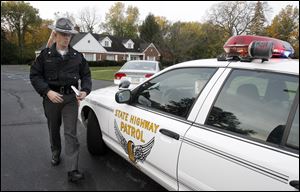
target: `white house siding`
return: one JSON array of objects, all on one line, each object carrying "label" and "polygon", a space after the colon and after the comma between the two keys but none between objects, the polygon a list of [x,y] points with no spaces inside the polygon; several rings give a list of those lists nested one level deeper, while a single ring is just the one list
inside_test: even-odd
[{"label": "white house siding", "polygon": [[[133,49],[134,45],[134,43],[130,38],[126,43],[122,44],[128,49]],[[129,46],[130,45],[132,46]]]},{"label": "white house siding", "polygon": [[107,52],[93,36],[89,33],[87,33],[82,39],[73,46],[73,48],[80,52],[85,53],[103,53]]},{"label": "white house siding", "polygon": [[[106,37],[99,43],[104,47],[105,47],[111,47],[112,41],[111,42],[110,38]],[[108,44],[107,46],[105,44],[105,43],[107,40]]]}]

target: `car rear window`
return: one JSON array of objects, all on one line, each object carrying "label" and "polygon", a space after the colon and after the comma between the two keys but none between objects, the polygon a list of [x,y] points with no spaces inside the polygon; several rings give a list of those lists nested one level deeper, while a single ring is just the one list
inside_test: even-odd
[{"label": "car rear window", "polygon": [[123,65],[122,70],[142,70],[155,71],[156,69],[156,63],[152,62],[128,62]]}]

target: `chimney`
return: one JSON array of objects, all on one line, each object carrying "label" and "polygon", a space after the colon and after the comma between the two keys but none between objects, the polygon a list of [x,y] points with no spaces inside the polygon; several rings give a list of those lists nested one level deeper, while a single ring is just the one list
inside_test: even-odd
[{"label": "chimney", "polygon": [[74,28],[74,30],[78,31],[79,32],[80,32],[80,28],[77,24]]}]

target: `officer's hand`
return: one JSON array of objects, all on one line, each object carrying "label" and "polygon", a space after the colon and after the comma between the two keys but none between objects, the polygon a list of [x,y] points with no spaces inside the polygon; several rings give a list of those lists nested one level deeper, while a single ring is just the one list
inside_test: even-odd
[{"label": "officer's hand", "polygon": [[80,101],[84,99],[86,97],[87,93],[84,91],[80,91],[80,95],[75,97],[78,99],[76,100],[80,100]]},{"label": "officer's hand", "polygon": [[48,91],[47,95],[50,100],[54,103],[61,103],[63,102],[63,98],[62,97],[64,96],[54,91],[50,90],[51,91]]}]

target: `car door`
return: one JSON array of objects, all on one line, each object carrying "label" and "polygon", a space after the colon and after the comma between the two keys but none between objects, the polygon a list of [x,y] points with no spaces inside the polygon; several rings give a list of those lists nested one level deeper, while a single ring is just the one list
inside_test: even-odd
[{"label": "car door", "polygon": [[227,69],[213,88],[199,112],[195,122],[185,135],[180,152],[178,167],[179,190],[295,190],[299,182],[299,125],[298,88],[298,76],[267,72],[236,69]]},{"label": "car door", "polygon": [[146,82],[134,90],[132,94],[132,102],[129,104],[117,104],[114,111],[114,121],[111,126],[109,133],[119,147],[116,149],[126,158],[169,190],[178,190],[177,175],[177,166],[179,149],[184,135],[193,122],[187,119],[193,104],[205,85],[213,76],[218,68],[207,67],[207,68],[194,67],[192,68],[181,68],[170,70]]}]

